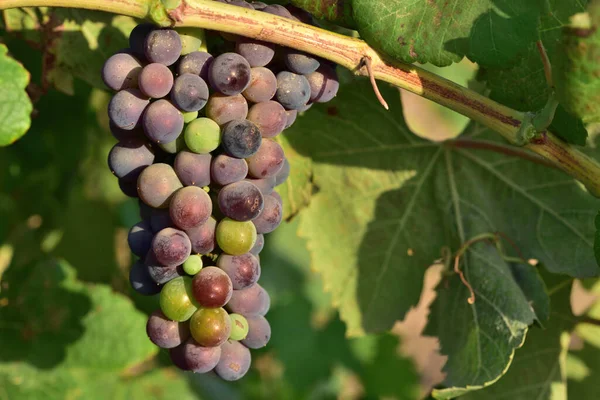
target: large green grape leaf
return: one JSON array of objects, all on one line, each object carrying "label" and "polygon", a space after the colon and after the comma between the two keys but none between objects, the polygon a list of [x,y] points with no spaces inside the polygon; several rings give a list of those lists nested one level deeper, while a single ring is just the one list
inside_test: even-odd
[{"label": "large green grape leaf", "polygon": [[[550,319],[546,327],[532,326],[527,333],[527,339],[522,348],[516,350],[507,372],[494,384],[476,392],[470,392],[461,398],[482,400],[493,399],[505,396],[515,400],[527,400],[531,399],[546,400],[567,400],[566,391],[565,364],[569,341],[569,335],[576,322],[570,308],[570,296],[572,279],[562,276],[545,273],[546,283],[549,288],[548,292],[551,296],[551,312]],[[448,398],[475,388],[458,390],[447,389],[435,391],[434,396],[438,398]],[[451,332],[444,332],[446,341],[452,342],[457,339],[451,337]],[[437,318],[444,318],[444,315],[437,314]],[[448,318],[448,324],[453,322]]]},{"label": "large green grape leaf", "polygon": [[[442,254],[442,247],[457,248],[461,243],[480,233],[500,231],[512,239],[526,256],[539,259],[552,271],[580,277],[597,275],[600,271],[594,259],[593,244],[594,233],[593,218],[600,202],[587,194],[576,182],[560,172],[535,163],[505,156],[500,153],[457,148],[450,143],[441,145],[417,138],[408,131],[399,112],[387,113],[378,105],[366,80],[359,80],[342,88],[338,97],[326,106],[314,106],[310,115],[298,121],[285,135],[295,152],[312,158],[312,176],[317,192],[301,215],[300,234],[307,239],[312,259],[312,267],[323,275],[326,290],[331,291],[334,304],[338,307],[351,335],[387,329],[418,301],[424,270]],[[476,140],[503,151],[505,144],[485,129],[472,124],[463,140]],[[400,110],[395,90],[382,88],[393,110]]]},{"label": "large green grape leaf", "polygon": [[587,123],[600,122],[600,81],[598,77],[600,73],[600,58],[599,54],[600,44],[600,1],[592,0],[589,5],[585,14],[578,14],[572,18],[568,28],[563,29],[563,42],[557,55],[558,61],[555,70],[557,88],[561,101],[569,111],[583,119]]},{"label": "large green grape leaf", "polygon": [[482,0],[474,1],[452,0],[352,0],[353,16],[361,36],[373,47],[394,58],[408,62],[432,63],[441,66],[460,61],[465,56],[482,65],[498,66],[513,62],[518,55],[527,49],[528,45],[536,40],[538,19],[541,10],[538,2],[515,0]]},{"label": "large green grape leaf", "polygon": [[73,78],[79,78],[96,87],[104,88],[100,72],[104,61],[111,55],[119,50],[128,46],[127,38],[129,33],[136,24],[132,18],[96,11],[81,10],[72,8],[28,8],[26,9],[11,9],[3,11],[7,31],[21,35],[30,40],[40,39],[38,44],[44,53],[44,84],[53,86],[66,93],[73,94]]},{"label": "large green grape leaf", "polygon": [[[479,78],[485,81],[491,90],[490,97],[507,106],[523,111],[536,111],[542,108],[546,102],[550,94],[546,80],[541,56],[535,42],[531,42],[516,64],[512,66],[501,65],[495,66],[486,66],[481,72]],[[539,36],[543,43],[551,63],[556,64],[560,54],[561,38],[561,30],[569,24],[569,19],[573,14],[584,11],[587,0],[577,1],[549,0],[544,2],[546,10],[540,15]],[[587,132],[580,119],[569,112],[561,105],[558,109],[550,130],[569,142],[580,145],[584,145],[587,137]],[[555,80],[557,85],[562,78],[556,76]]]},{"label": "large green grape leaf", "polygon": [[[300,215],[300,235],[306,239],[313,269],[321,273],[324,284],[347,327],[350,336],[388,329],[418,302],[424,271],[448,249],[454,251],[467,240],[483,233],[500,232],[508,239],[503,250],[514,257],[521,253],[526,258],[535,258],[543,262],[548,270],[573,276],[597,276],[600,272],[595,260],[593,248],[594,229],[593,218],[600,203],[565,174],[532,161],[504,155],[507,144],[493,133],[473,123],[457,141],[434,143],[414,137],[405,126],[401,113],[384,111],[371,93],[368,81],[360,79],[342,88],[339,95],[328,106],[316,105],[285,134],[296,153],[312,159],[311,175],[316,192]],[[463,388],[472,384],[482,386],[499,378],[509,365],[514,349],[521,345],[528,325],[536,319],[545,323],[548,313],[542,284],[531,274],[524,279],[500,260],[488,255],[471,267],[473,289],[484,296],[474,305],[481,308],[482,328],[488,335],[479,370],[461,376],[461,354],[448,350],[450,385]],[[450,325],[467,324],[473,320],[473,308],[466,303],[468,293],[455,276],[449,280],[448,294],[439,298],[436,307],[454,318]],[[382,87],[392,110],[400,110],[396,90]],[[475,331],[464,328],[457,341],[475,340]],[[443,329],[439,323],[440,330],[430,329],[430,334],[441,336]],[[499,151],[472,150],[480,145]],[[463,305],[452,310],[451,304]],[[509,241],[521,250],[515,251]]]},{"label": "large green grape leaf", "polygon": [[20,64],[9,56],[7,47],[3,44],[0,44],[0,122],[0,146],[5,146],[13,143],[23,135],[29,129],[31,121],[30,116],[32,109],[32,104],[25,90],[29,82],[30,77],[28,71]]}]

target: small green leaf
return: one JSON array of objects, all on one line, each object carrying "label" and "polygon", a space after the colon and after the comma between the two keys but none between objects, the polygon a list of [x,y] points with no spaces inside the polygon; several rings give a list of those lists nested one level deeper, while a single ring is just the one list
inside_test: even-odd
[{"label": "small green leaf", "polygon": [[[550,288],[552,307],[550,319],[545,329],[535,326],[531,327],[527,335],[527,340],[521,349],[516,350],[514,358],[506,374],[494,384],[479,391],[470,393],[465,396],[464,400],[490,400],[508,396],[513,400],[567,400],[566,371],[566,358],[569,346],[570,333],[577,322],[571,312],[570,303],[571,286],[572,280],[562,276],[545,273],[546,283]],[[596,397],[579,396],[571,399],[591,399]]]},{"label": "small green leaf", "polygon": [[548,296],[545,284],[537,268],[527,264],[519,264],[511,263],[510,267],[514,280],[518,284],[525,295],[529,303],[535,314],[536,319],[543,328],[550,318],[550,299]]},{"label": "small green leaf", "polygon": [[463,260],[461,269],[466,279],[473,288],[475,299],[474,305],[467,302],[470,292],[457,276],[453,276],[446,281],[442,281],[437,289],[437,296],[431,308],[428,325],[425,334],[439,337],[441,345],[441,352],[449,357],[443,371],[447,373],[443,384],[448,388],[434,391],[434,397],[438,399],[448,399],[492,384],[505,374],[511,362],[515,349],[523,345],[528,327],[533,322],[535,315],[522,288],[513,277],[510,266],[504,261],[496,248],[488,244],[478,243],[469,248]]},{"label": "small green leaf", "polygon": [[591,0],[588,6],[587,12],[574,15],[571,19],[568,27],[563,30],[563,37],[562,44],[557,55],[558,61],[555,71],[557,91],[562,104],[571,112],[580,118],[586,123],[600,122],[600,81],[598,77],[600,73],[600,58],[599,54],[600,46],[600,0]]},{"label": "small green leaf", "polygon": [[538,19],[540,12],[538,3],[516,0],[505,0],[501,1],[483,0],[474,2],[438,0],[352,0],[353,16],[361,35],[370,45],[392,57],[407,62],[433,63],[438,66],[442,66],[459,61],[465,56],[478,63],[491,66],[502,65],[515,61],[518,55],[527,50],[528,45],[536,40]]},{"label": "small green leaf", "polygon": [[553,121],[548,129],[567,142],[581,146],[585,146],[588,135],[587,130],[581,119],[566,111],[566,109],[561,105],[559,105],[555,113]]},{"label": "small green leaf", "polygon": [[0,122],[0,146],[10,145],[26,133],[30,126],[31,122],[30,115],[32,111],[32,104],[25,90],[29,82],[30,76],[26,69],[20,64],[9,56],[7,47],[3,44],[0,44]]}]

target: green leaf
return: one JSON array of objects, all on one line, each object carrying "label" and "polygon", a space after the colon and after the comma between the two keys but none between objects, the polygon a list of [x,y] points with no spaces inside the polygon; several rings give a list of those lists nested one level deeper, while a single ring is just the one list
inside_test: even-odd
[{"label": "green leaf", "polygon": [[[568,368],[575,368],[574,363],[577,363],[578,368],[574,371],[568,370],[568,390],[569,398],[574,399],[594,399],[600,397],[600,387],[598,383],[600,368],[600,327],[593,324],[580,323],[577,327],[576,332],[579,337],[584,340],[582,348],[578,350],[572,350],[570,354],[570,361]],[[600,302],[598,299],[586,315],[595,320],[600,320]],[[596,295],[600,295],[600,283],[596,282],[592,289],[592,293]]]},{"label": "green leaf", "polygon": [[109,286],[85,284],[76,279],[75,270],[64,261],[46,261],[23,267],[11,267],[4,276],[0,297],[5,304],[0,310],[0,384],[3,388],[5,397],[17,399],[60,399],[73,397],[89,399],[145,399],[151,396],[158,399],[176,398],[195,399],[185,380],[170,369],[151,369],[141,376],[134,376],[134,369],[157,354],[157,349],[145,336],[146,315],[136,310],[129,299],[112,291]]},{"label": "green leaf", "polygon": [[598,77],[600,73],[600,58],[598,54],[600,47],[600,1],[592,0],[587,9],[587,13],[583,13],[573,16],[568,27],[563,30],[563,42],[557,55],[558,61],[555,71],[557,91],[560,100],[569,111],[581,118],[586,123],[600,122],[600,81]]},{"label": "green leaf", "polygon": [[537,27],[540,10],[537,2],[525,2],[518,0],[483,0],[474,2],[438,0],[352,0],[353,16],[362,37],[373,47],[394,58],[407,62],[432,63],[438,66],[442,66],[459,61],[465,56],[478,63],[491,66],[502,65],[515,61],[517,56],[526,50],[528,45],[537,39]]},{"label": "green leaf", "polygon": [[[40,8],[36,9],[10,9],[4,11],[7,31],[20,32],[30,29],[42,29],[45,24],[51,24],[54,29],[43,29],[40,34],[41,46],[44,53],[45,65],[44,74],[44,83],[53,85],[59,90],[72,95],[74,91],[74,78],[79,78],[98,88],[105,88],[101,78],[100,71],[106,59],[119,50],[128,47],[127,39],[130,32],[136,24],[134,19],[102,12],[68,8]],[[29,34],[30,39],[36,38]]]},{"label": "green leaf", "polygon": [[0,125],[0,146],[10,145],[26,133],[30,126],[31,122],[30,115],[32,111],[32,104],[25,90],[29,82],[30,76],[26,69],[20,64],[9,56],[7,47],[3,44],[0,44],[0,119],[2,122]]},{"label": "green leaf", "polygon": [[600,265],[600,213],[599,211],[595,219],[595,226],[596,230],[594,242],[594,251],[597,263]]},{"label": "green leaf", "polygon": [[[309,116],[300,120],[284,134],[295,151],[312,159],[311,174],[316,192],[300,215],[300,235],[308,240],[312,268],[322,274],[324,285],[347,325],[349,336],[388,329],[418,302],[424,273],[427,267],[441,256],[443,248],[457,249],[461,243],[481,233],[502,232],[520,248],[526,258],[535,258],[543,262],[550,271],[580,277],[599,275],[600,270],[594,258],[593,239],[595,232],[592,219],[600,204],[573,180],[561,172],[530,161],[501,154],[511,147],[493,133],[473,124],[461,138],[498,151],[472,150],[470,146],[461,147],[461,142],[434,143],[414,137],[406,127],[400,112],[388,113],[378,104],[367,80],[359,79],[341,89],[339,95],[326,106],[315,104]],[[382,91],[392,110],[400,109],[396,90],[382,86]]]},{"label": "green leaf", "polygon": [[[490,66],[481,70],[479,78],[486,82],[491,91],[490,97],[503,104],[522,111],[536,111],[542,109],[550,95],[550,91],[546,80],[541,56],[535,42],[531,42],[517,63],[512,66],[500,65],[496,67]],[[560,59],[561,31],[569,22],[569,17],[576,13],[583,11],[587,1],[576,1],[550,0],[544,2],[545,11],[540,15],[539,38],[543,43],[552,65],[556,65]],[[587,135],[585,128],[580,118],[570,113],[561,105],[558,108],[550,130],[565,140],[573,144],[584,145]],[[560,85],[563,78],[555,75],[554,81],[556,85]]]},{"label": "green leaf", "polygon": [[351,1],[341,0],[291,0],[290,3],[305,10],[311,14],[316,18],[325,19],[338,25],[353,29],[355,27],[355,23],[352,17],[352,12]]},{"label": "green leaf", "polygon": [[439,337],[442,353],[449,358],[443,370],[447,373],[444,382],[445,389],[434,391],[434,397],[441,399],[452,398],[491,384],[501,377],[506,371],[513,357],[515,349],[523,345],[528,327],[533,322],[535,315],[528,301],[527,296],[514,278],[510,267],[502,258],[495,247],[488,244],[478,243],[468,249],[461,268],[466,279],[473,288],[475,298],[474,305],[467,302],[470,292],[456,275],[438,285],[436,299],[432,305],[426,335]]},{"label": "green leaf", "polygon": [[[283,135],[278,135],[275,140],[286,148],[285,156],[293,166],[290,171],[290,177],[281,185],[277,187],[278,193],[282,196],[283,204],[284,218],[288,219],[296,215],[299,211],[307,206],[313,193],[314,188],[311,181],[312,179],[312,164],[310,158],[300,154],[290,146],[287,137]],[[305,117],[301,115],[296,118],[302,119]]]},{"label": "green leaf", "polygon": [[66,368],[85,368],[93,359],[94,370],[114,373],[135,365],[156,354],[156,348],[151,342],[139,336],[145,332],[146,316],[135,309],[129,299],[115,293],[106,285],[85,285],[76,279],[74,269],[63,261],[52,261],[19,268],[12,267],[4,274],[3,283],[7,288],[1,294],[8,306],[0,308],[0,320],[6,329],[0,330],[1,360],[27,362],[42,369],[60,364]]},{"label": "green leaf", "polygon": [[546,286],[537,268],[527,264],[515,263],[510,263],[510,269],[515,281],[521,288],[535,314],[536,319],[543,329],[550,317],[550,299],[547,294]]},{"label": "green leaf", "polygon": [[[521,349],[516,350],[514,358],[506,374],[496,383],[479,391],[470,393],[463,397],[466,400],[488,400],[506,397],[515,400],[567,400],[566,371],[566,359],[569,345],[570,333],[575,325],[575,318],[572,314],[570,306],[570,296],[572,279],[546,273],[545,274],[550,289],[552,305],[552,312],[546,329],[535,326],[531,327],[527,335],[527,340]],[[572,397],[573,399],[596,398],[585,396],[581,397]]]}]

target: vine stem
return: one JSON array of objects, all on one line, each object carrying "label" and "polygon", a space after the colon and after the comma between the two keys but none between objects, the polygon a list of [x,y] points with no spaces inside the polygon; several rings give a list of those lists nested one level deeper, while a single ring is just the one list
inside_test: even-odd
[{"label": "vine stem", "polygon": [[[519,143],[518,131],[525,117],[524,113],[502,105],[475,92],[416,66],[384,58],[365,42],[359,39],[345,36],[282,17],[208,0],[182,0],[177,8],[169,11],[174,26],[198,27],[240,35],[278,44],[304,51],[332,61],[360,75],[369,76],[366,66],[360,63],[366,58],[370,59],[372,77],[424,97],[462,114],[499,133],[511,143]],[[593,159],[549,132],[544,133],[524,146],[583,183],[593,195],[600,196],[600,164]],[[160,0],[0,0],[0,9],[34,6],[68,7],[98,10],[139,18],[149,18],[156,9],[164,8]]]}]

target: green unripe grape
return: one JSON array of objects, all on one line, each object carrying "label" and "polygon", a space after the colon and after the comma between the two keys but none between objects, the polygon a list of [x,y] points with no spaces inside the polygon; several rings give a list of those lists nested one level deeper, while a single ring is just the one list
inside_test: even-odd
[{"label": "green unripe grape", "polygon": [[194,275],[198,273],[203,267],[203,262],[201,256],[196,254],[192,254],[194,255],[189,256],[187,260],[183,263],[183,268],[185,273],[189,275]]},{"label": "green unripe grape", "polygon": [[187,125],[184,132],[185,142],[188,148],[193,152],[200,154],[207,154],[214,150],[219,146],[221,138],[221,133],[219,125],[209,118],[197,118]]},{"label": "green unripe grape", "polygon": [[227,312],[222,308],[199,308],[193,315],[190,321],[190,329],[192,337],[202,346],[209,347],[221,346],[229,337],[231,330],[231,321]]},{"label": "green unripe grape", "polygon": [[245,339],[248,333],[249,327],[247,319],[243,316],[239,314],[233,313],[229,315],[231,322],[231,332],[229,338],[231,340],[235,340],[239,341]]},{"label": "green unripe grape", "polygon": [[158,145],[161,149],[170,154],[176,154],[182,151],[187,150],[187,145],[186,147],[184,136],[180,135],[177,139],[171,142],[167,143],[159,143]]},{"label": "green unripe grape", "polygon": [[182,322],[188,320],[195,313],[198,308],[193,297],[192,290],[192,279],[188,277],[178,277],[165,284],[160,293],[160,308],[167,318],[176,321]]},{"label": "green unripe grape", "polygon": [[207,51],[204,30],[200,28],[188,27],[181,28],[176,29],[180,37],[182,46],[181,55],[186,55],[194,51]]},{"label": "green unripe grape", "polygon": [[[198,117],[198,111],[192,111],[190,112],[183,112],[184,123],[188,123],[194,120]],[[181,136],[179,137],[183,139],[183,135],[179,135]]]},{"label": "green unripe grape", "polygon": [[232,255],[241,255],[248,252],[255,244],[257,237],[257,233],[254,224],[250,221],[241,222],[233,220],[229,218],[225,218],[219,222],[216,229],[216,239],[219,246],[225,253]]}]

